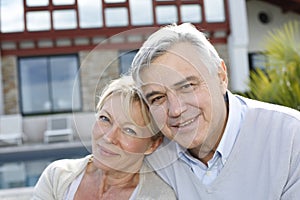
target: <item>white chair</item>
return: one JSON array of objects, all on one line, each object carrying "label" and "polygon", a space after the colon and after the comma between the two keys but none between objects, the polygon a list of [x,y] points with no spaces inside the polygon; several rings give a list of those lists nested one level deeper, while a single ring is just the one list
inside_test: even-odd
[{"label": "white chair", "polygon": [[22,144],[23,135],[23,131],[22,116],[18,114],[14,114],[12,115],[4,115],[0,116],[0,141],[3,143],[9,144],[13,143],[20,145]]},{"label": "white chair", "polygon": [[44,142],[46,143],[50,142],[51,139],[54,139],[56,141],[63,139],[61,138],[66,138],[70,141],[72,141],[74,137],[73,134],[73,130],[71,125],[71,121],[69,117],[61,116],[57,117],[49,117],[47,120],[47,129],[44,133]]}]

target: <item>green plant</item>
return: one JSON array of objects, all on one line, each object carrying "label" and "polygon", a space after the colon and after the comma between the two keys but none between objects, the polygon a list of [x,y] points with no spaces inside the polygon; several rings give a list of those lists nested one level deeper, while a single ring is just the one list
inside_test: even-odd
[{"label": "green plant", "polygon": [[296,21],[285,23],[281,28],[270,31],[266,40],[266,55],[269,61],[267,67],[263,70],[258,68],[254,71],[250,72],[249,91],[246,95],[248,97],[264,101],[278,104],[290,107],[295,109],[300,110],[300,23]]}]

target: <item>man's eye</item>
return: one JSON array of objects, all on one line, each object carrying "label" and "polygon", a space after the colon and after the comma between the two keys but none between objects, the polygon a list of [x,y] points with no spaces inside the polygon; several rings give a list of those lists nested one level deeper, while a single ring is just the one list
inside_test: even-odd
[{"label": "man's eye", "polygon": [[181,90],[184,92],[189,92],[194,90],[194,88],[198,85],[193,83],[192,83],[188,83],[183,85],[180,87],[180,91]]},{"label": "man's eye", "polygon": [[157,96],[155,97],[150,99],[149,101],[151,105],[154,104],[159,104],[163,102],[164,96]]},{"label": "man's eye", "polygon": [[129,135],[136,135],[136,133],[133,129],[129,128],[125,128],[123,129],[124,133],[125,133]]}]

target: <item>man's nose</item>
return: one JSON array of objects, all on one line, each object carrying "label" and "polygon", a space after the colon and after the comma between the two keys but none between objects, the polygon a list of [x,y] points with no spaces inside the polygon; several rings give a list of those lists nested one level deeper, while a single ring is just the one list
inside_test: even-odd
[{"label": "man's nose", "polygon": [[182,98],[174,92],[169,92],[168,95],[168,113],[170,117],[176,117],[180,116],[182,112],[186,110],[186,106]]}]

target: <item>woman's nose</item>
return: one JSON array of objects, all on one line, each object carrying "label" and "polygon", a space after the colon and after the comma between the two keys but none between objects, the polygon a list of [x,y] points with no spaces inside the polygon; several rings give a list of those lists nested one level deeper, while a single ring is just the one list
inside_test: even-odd
[{"label": "woman's nose", "polygon": [[117,126],[112,126],[104,135],[104,140],[109,143],[116,144],[118,139],[119,131],[119,127]]}]

